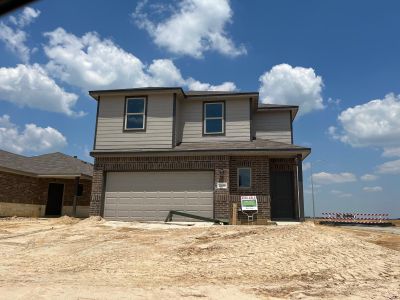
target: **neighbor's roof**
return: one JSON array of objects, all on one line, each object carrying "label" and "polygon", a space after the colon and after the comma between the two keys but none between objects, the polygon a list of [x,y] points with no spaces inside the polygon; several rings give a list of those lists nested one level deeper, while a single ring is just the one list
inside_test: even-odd
[{"label": "neighbor's roof", "polygon": [[300,154],[303,159],[309,155],[312,149],[287,143],[278,142],[269,140],[252,140],[254,141],[232,142],[211,142],[189,143],[182,143],[174,148],[166,149],[137,149],[115,150],[97,150],[90,153],[95,156],[99,154],[123,153],[131,154],[138,153],[144,154],[167,153],[173,153],[178,154],[203,152],[212,153],[219,153],[224,152],[224,154],[241,152],[252,153],[259,152],[268,155],[268,154],[279,155],[291,155]]},{"label": "neighbor's roof", "polygon": [[61,176],[87,176],[91,177],[93,173],[93,165],[89,163],[65,154],[58,152],[36,156],[28,157],[1,150],[0,151],[0,168],[4,170],[15,171],[25,173],[28,175],[40,177]]}]

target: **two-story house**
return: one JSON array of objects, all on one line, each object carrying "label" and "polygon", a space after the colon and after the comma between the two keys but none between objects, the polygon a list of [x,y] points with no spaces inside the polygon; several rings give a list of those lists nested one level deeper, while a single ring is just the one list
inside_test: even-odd
[{"label": "two-story house", "polygon": [[[111,220],[164,220],[170,210],[184,211],[203,216],[225,220],[229,219],[232,211],[232,203],[239,203],[242,195],[253,195],[257,197],[259,210],[257,219],[279,219],[304,220],[302,161],[310,152],[309,148],[300,147],[293,144],[292,124],[298,110],[297,106],[259,104],[259,94],[255,92],[187,92],[178,87],[163,87],[92,91],[88,92],[97,102],[97,113],[94,148],[91,154],[95,159],[90,215],[100,215]],[[239,218],[244,216],[239,211]]]}]

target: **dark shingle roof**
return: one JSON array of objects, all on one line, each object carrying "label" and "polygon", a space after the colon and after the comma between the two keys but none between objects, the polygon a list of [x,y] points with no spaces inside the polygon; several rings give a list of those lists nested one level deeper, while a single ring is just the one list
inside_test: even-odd
[{"label": "dark shingle roof", "polygon": [[23,156],[2,150],[0,150],[0,167],[32,174],[33,175],[81,175],[92,176],[93,172],[93,165],[89,163],[59,152],[30,157]]},{"label": "dark shingle roof", "polygon": [[200,150],[311,150],[308,148],[306,148],[292,144],[285,143],[268,140],[252,140],[254,141],[232,142],[213,142],[191,143],[183,143],[173,148],[179,151]]},{"label": "dark shingle roof", "polygon": [[249,152],[258,151],[286,153],[296,154],[301,154],[304,158],[310,154],[311,150],[310,148],[303,147],[291,144],[272,141],[270,140],[252,140],[254,141],[232,142],[210,142],[188,143],[182,143],[174,148],[166,149],[139,149],[113,150],[98,150],[91,153],[95,155],[119,152],[132,154],[137,153],[145,154],[164,153],[181,153],[190,152],[194,153],[199,152],[212,152],[216,151],[221,152]]}]

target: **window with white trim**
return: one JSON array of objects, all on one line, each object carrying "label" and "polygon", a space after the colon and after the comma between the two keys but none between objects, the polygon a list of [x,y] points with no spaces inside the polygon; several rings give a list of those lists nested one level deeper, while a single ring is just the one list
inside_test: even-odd
[{"label": "window with white trim", "polygon": [[224,102],[205,102],[204,105],[204,111],[203,130],[205,135],[224,134],[225,127],[224,120],[224,113],[225,107]]},{"label": "window with white trim", "polygon": [[246,189],[247,188],[251,188],[251,168],[238,168],[237,171],[237,176],[238,184],[237,182],[238,188],[242,188]]},{"label": "window with white trim", "polygon": [[128,130],[144,130],[145,128],[146,116],[146,99],[144,98],[128,98],[126,99],[125,118],[125,129]]}]

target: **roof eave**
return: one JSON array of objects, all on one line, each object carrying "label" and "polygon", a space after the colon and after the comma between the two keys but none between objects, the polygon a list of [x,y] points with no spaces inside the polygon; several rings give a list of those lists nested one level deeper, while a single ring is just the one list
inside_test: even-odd
[{"label": "roof eave", "polygon": [[242,155],[246,153],[256,153],[270,155],[274,153],[285,154],[301,154],[303,161],[311,152],[311,148],[299,148],[295,149],[291,148],[283,149],[285,148],[277,149],[258,148],[256,149],[241,148],[237,149],[191,149],[173,150],[169,149],[163,150],[151,150],[137,151],[133,150],[121,151],[108,151],[110,150],[94,151],[90,152],[90,155],[93,157],[104,155],[116,155],[120,154],[125,155],[163,155],[167,154],[180,155],[202,153],[202,154],[209,153],[211,154],[216,153],[220,154],[222,152],[227,155],[232,154],[238,155],[236,154]]},{"label": "roof eave", "polygon": [[186,98],[191,98],[220,97],[224,97],[228,96],[232,97],[237,96],[245,96],[254,97],[258,98],[259,94],[258,92],[245,92],[219,93],[211,94],[213,93],[207,94],[196,94],[192,95],[190,94],[186,94],[182,88],[183,87],[145,87],[143,88],[120,89],[100,90],[93,90],[88,92],[93,99],[98,100],[98,96],[104,95],[123,94],[131,93],[132,94],[136,93],[151,92],[165,92],[163,91],[176,92],[180,93]]},{"label": "roof eave", "polygon": [[158,87],[151,88],[145,87],[143,88],[123,89],[101,90],[93,90],[88,92],[91,97],[97,101],[99,99],[96,97],[103,95],[124,94],[128,93],[135,94],[133,93],[153,92],[161,92],[165,91],[183,93],[181,94],[186,95],[181,87],[162,87],[156,88]]}]

